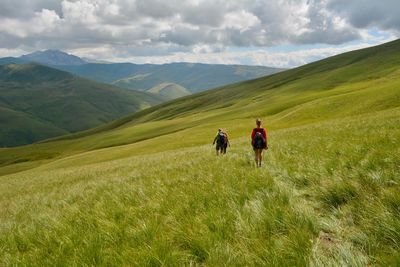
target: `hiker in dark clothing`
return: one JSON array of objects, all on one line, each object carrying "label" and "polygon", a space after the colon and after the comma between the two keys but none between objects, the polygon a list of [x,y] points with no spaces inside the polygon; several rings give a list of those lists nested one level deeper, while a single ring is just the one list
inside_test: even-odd
[{"label": "hiker in dark clothing", "polygon": [[261,127],[261,120],[257,118],[256,123],[257,127],[253,129],[253,130],[251,134],[251,142],[253,149],[255,153],[255,159],[257,167],[261,167],[262,157],[262,153],[264,149],[268,149],[267,135],[265,129]]},{"label": "hiker in dark clothing", "polygon": [[217,155],[226,153],[226,149],[229,143],[228,137],[227,133],[222,130],[223,129],[218,129],[218,131],[213,141],[213,145],[216,144],[216,153]]}]

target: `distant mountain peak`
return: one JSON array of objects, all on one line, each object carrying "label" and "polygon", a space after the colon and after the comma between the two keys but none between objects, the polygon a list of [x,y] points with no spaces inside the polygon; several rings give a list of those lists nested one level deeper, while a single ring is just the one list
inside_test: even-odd
[{"label": "distant mountain peak", "polygon": [[24,60],[29,61],[35,62],[47,65],[82,65],[87,63],[86,61],[81,58],[74,55],[72,55],[62,51],[53,49],[48,49],[50,50],[44,50],[38,51],[25,55],[21,56],[20,58]]}]

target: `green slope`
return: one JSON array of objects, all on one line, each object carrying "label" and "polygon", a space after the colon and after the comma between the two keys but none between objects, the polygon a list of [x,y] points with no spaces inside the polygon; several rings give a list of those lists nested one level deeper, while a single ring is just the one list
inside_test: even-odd
[{"label": "green slope", "polygon": [[[0,177],[0,265],[150,265],[180,266],[186,265],[221,266],[397,266],[400,262],[399,176],[400,152],[400,40],[376,47],[347,53],[268,77],[241,83],[186,97],[147,109],[97,128],[25,147],[0,149],[1,174],[14,173]],[[253,126],[255,117],[262,117],[269,133],[270,148],[265,154],[265,167],[256,169],[253,163],[253,153],[249,144],[249,133]],[[232,146],[225,157],[216,157],[210,144],[217,127],[226,128],[230,133]]]},{"label": "green slope", "polygon": [[[265,155],[265,166],[257,170],[252,163],[253,158],[247,137],[234,139],[226,157],[216,158],[211,147],[207,145],[159,153],[151,153],[159,147],[148,141],[144,151],[141,143],[80,154],[44,165],[31,171],[0,177],[0,223],[0,265],[124,265],[141,266],[154,265],[259,266],[397,266],[399,262],[399,186],[398,167],[400,163],[399,139],[400,108],[370,114],[270,132],[270,149]],[[121,150],[125,150],[124,159],[110,160]],[[138,149],[152,154],[131,156]]]},{"label": "green slope", "polygon": [[146,92],[154,94],[163,98],[163,99],[170,100],[189,95],[192,93],[185,88],[177,84],[171,83],[162,83],[158,85],[146,91]]},{"label": "green slope", "polygon": [[69,133],[66,131],[54,126],[47,122],[41,121],[25,113],[12,110],[0,106],[0,125],[2,126],[0,129],[0,147],[11,146],[17,146],[17,145],[33,143],[37,141],[52,137],[63,135]]},{"label": "green slope", "polygon": [[[70,132],[74,132],[87,129],[112,120],[132,112],[148,107],[161,101],[158,97],[146,93],[122,89],[79,78],[71,74],[43,66],[33,64],[17,65],[0,65],[0,107],[6,108],[13,111],[8,115],[17,116],[15,120],[10,117],[3,121],[0,138],[2,145],[8,146],[25,144]],[[37,121],[41,121],[43,125],[29,123],[25,125],[21,120],[31,121],[33,117]]]},{"label": "green slope", "polygon": [[159,65],[151,64],[146,64],[140,65],[128,63],[118,63],[114,64],[86,64],[78,66],[54,66],[56,67],[89,79],[112,84],[124,88],[146,91],[160,84],[165,82],[178,84],[190,91],[194,93],[225,85],[232,83],[256,78],[272,74],[283,71],[283,69],[258,66],[225,65],[211,64],[185,63],[175,63]]}]

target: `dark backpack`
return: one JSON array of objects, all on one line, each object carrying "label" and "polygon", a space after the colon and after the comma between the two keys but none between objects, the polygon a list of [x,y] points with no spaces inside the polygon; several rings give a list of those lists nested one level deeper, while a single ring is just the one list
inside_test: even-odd
[{"label": "dark backpack", "polygon": [[253,146],[256,148],[264,148],[265,146],[265,140],[262,134],[262,129],[261,131],[256,128],[255,130],[256,132],[254,138],[254,142]]},{"label": "dark backpack", "polygon": [[222,145],[225,144],[225,135],[223,133],[219,133],[218,136],[217,143],[218,145]]}]

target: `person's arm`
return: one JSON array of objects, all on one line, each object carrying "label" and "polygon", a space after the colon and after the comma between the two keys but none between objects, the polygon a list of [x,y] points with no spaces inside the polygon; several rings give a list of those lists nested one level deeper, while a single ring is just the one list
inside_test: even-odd
[{"label": "person's arm", "polygon": [[218,137],[218,135],[216,135],[213,141],[213,145],[214,145]]},{"label": "person's arm", "polygon": [[251,143],[253,146],[254,142],[255,131],[253,128],[251,135]]}]

